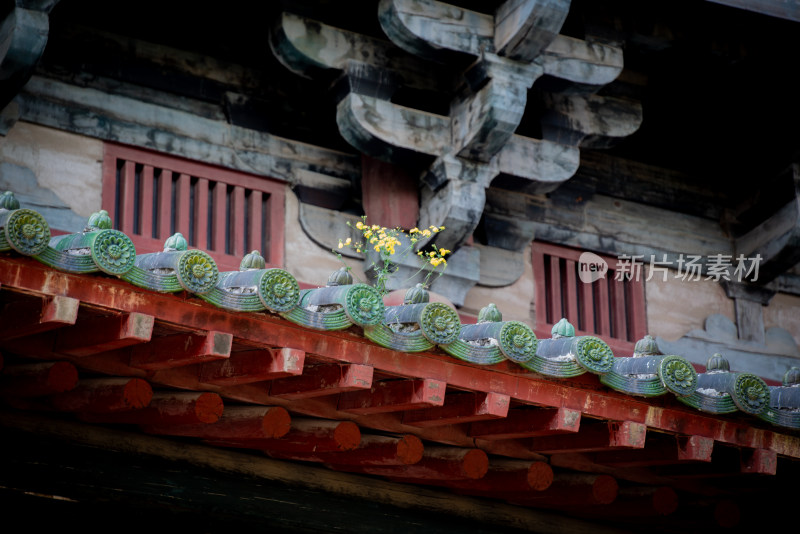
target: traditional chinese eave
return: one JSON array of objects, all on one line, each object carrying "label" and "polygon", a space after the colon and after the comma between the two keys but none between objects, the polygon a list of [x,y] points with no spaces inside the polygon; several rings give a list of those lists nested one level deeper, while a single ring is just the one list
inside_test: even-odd
[{"label": "traditional chinese eave", "polygon": [[800,440],[796,432],[742,413],[716,414],[700,411],[667,395],[647,398],[614,391],[590,373],[570,378],[543,376],[508,360],[481,366],[452,357],[437,347],[409,354],[369,341],[358,326],[332,331],[311,329],[274,313],[226,311],[186,291],[171,293],[155,292],[101,273],[79,274],[59,271],[31,258],[5,253],[0,258],[0,294],[2,298],[3,396],[11,409],[32,413],[64,413],[94,425],[123,424],[150,435],[192,437],[199,443],[236,450],[261,451],[276,459],[304,461],[341,471],[378,476],[391,481],[443,488],[480,498],[500,498],[519,505],[566,510],[594,500],[597,518],[612,513],[608,506],[633,490],[666,488],[649,502],[656,517],[675,510],[662,502],[664,490],[685,500],[741,498],[719,480],[745,480],[759,473],[779,485],[796,471]]}]

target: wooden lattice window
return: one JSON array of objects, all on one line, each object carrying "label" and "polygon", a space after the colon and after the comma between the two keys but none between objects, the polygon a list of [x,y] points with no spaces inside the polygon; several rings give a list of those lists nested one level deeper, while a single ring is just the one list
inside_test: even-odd
[{"label": "wooden lattice window", "polygon": [[191,247],[204,250],[213,257],[221,271],[237,270],[242,257],[252,250],[258,250],[264,257],[269,267],[280,267],[283,263],[284,184],[257,176],[140,149],[106,143],[104,156],[102,204],[111,216],[115,228],[124,232],[133,240],[138,254],[162,251],[165,240],[178,231],[182,233]]},{"label": "wooden lattice window", "polygon": [[532,246],[532,263],[535,287],[536,332],[538,336],[549,337],[552,326],[564,316],[575,327],[577,335],[597,335],[607,342],[615,352],[623,355],[631,353],[636,341],[647,333],[644,289],[644,272],[629,271],[630,264],[617,258],[598,256],[609,266],[606,276],[589,283],[581,280],[579,260],[583,251],[535,241]]}]

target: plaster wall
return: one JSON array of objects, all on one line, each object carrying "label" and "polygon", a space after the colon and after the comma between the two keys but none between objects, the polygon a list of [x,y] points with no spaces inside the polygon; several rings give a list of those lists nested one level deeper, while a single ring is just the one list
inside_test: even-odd
[{"label": "plaster wall", "polygon": [[80,225],[94,212],[101,208],[103,142],[95,139],[20,121],[4,137],[0,137],[0,162],[3,166],[0,176],[0,188],[14,191],[22,206],[40,211],[50,222],[52,217],[44,208],[56,211],[60,225],[69,225],[61,230],[78,231],[83,227],[72,227],[70,223],[80,220]]}]

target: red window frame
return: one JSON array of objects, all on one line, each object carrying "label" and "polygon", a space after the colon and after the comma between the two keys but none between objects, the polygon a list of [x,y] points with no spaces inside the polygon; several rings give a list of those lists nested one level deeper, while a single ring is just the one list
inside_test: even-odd
[{"label": "red window frame", "polygon": [[162,251],[165,241],[176,232],[182,233],[191,248],[202,249],[212,256],[221,271],[238,270],[242,257],[252,250],[258,250],[266,260],[268,267],[282,267],[284,260],[284,216],[285,184],[262,177],[138,148],[106,142],[104,149],[102,203],[114,222],[114,227],[131,237],[138,254]]},{"label": "red window frame", "polygon": [[577,335],[595,335],[607,342],[614,352],[622,355],[631,354],[636,342],[647,333],[644,285],[644,268],[638,276],[632,276],[628,279],[617,280],[618,258],[598,255],[609,264],[606,278],[601,278],[592,283],[583,283],[579,277],[579,258],[583,251],[572,248],[534,241],[532,245],[532,264],[534,280],[536,318],[534,330],[539,337],[550,338],[552,326],[564,316],[575,328]]}]

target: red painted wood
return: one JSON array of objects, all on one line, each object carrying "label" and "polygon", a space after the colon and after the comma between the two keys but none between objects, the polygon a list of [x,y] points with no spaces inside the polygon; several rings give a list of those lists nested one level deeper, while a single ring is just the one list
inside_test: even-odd
[{"label": "red painted wood", "polygon": [[302,375],[305,358],[305,352],[293,349],[265,349],[232,353],[229,358],[201,364],[199,382],[223,386],[227,386],[257,382],[290,376]]},{"label": "red painted wood", "polygon": [[441,480],[454,480],[463,479],[476,480],[482,478],[488,470],[489,462],[488,457],[485,452],[479,449],[433,446],[425,448],[422,459],[413,465],[395,466],[362,466],[330,465],[334,469],[344,471],[384,476],[401,481],[428,480],[432,481]]},{"label": "red painted wood", "polygon": [[59,362],[47,362],[31,364],[13,365],[5,367],[0,375],[0,396],[9,397],[9,396],[30,398],[68,391],[77,385],[79,376],[76,367],[68,362],[61,361]]},{"label": "red painted wood", "polygon": [[416,464],[422,459],[424,448],[422,441],[411,433],[399,437],[376,435],[362,435],[361,440],[357,448],[343,451],[334,451],[330,452],[316,451],[302,452],[295,450],[280,451],[275,449],[267,451],[270,456],[277,459],[307,461],[343,466],[347,465],[362,466],[404,466]]},{"label": "red painted wood", "polygon": [[601,504],[605,505],[614,502],[618,495],[619,485],[615,478],[609,475],[601,474],[556,474],[549,489],[539,492],[529,492],[518,496],[508,493],[499,494],[514,503],[542,507],[579,507],[591,504]]},{"label": "red painted wood", "polygon": [[[209,304],[185,300],[175,295],[150,292],[110,277],[62,273],[49,268],[30,258],[3,256],[0,260],[0,283],[4,289],[42,295],[56,292],[69,295],[87,305],[122,312],[136,311],[156,316],[162,321],[194,330],[212,330],[235,332],[237,340],[256,346],[277,346],[294,348],[319,355],[333,362],[371,366],[386,373],[402,376],[423,376],[445,381],[455,389],[479,391],[485,388],[511,397],[515,402],[573,409],[581,412],[583,417],[613,420],[629,420],[659,431],[690,436],[695,435],[736,446],[773,450],[782,455],[800,458],[800,438],[776,430],[753,427],[750,422],[718,417],[683,406],[676,401],[655,403],[650,400],[626,395],[600,387],[595,377],[581,377],[568,381],[557,381],[522,372],[512,364],[499,364],[490,368],[472,366],[438,353],[403,354],[367,343],[360,337],[349,332],[325,332],[311,331],[269,314],[240,314],[223,311]],[[265,389],[245,386],[237,391],[238,399],[248,402],[267,403],[272,401]],[[119,371],[119,362],[96,357],[91,363],[98,372]],[[20,354],[38,357],[49,350],[38,345],[35,349],[22,345],[13,349]],[[316,404],[302,406],[311,414],[318,409]]]},{"label": "red painted wood", "polygon": [[262,206],[262,192],[253,190],[250,194],[247,200],[248,207],[247,211],[248,215],[247,219],[244,224],[248,230],[248,240],[245,247],[247,252],[257,250],[269,262],[269,250],[265,251],[262,245],[262,219],[263,215]]},{"label": "red painted wood", "polygon": [[175,231],[181,233],[187,240],[190,240],[190,228],[193,215],[191,205],[191,176],[185,173],[179,173],[177,179],[174,184],[175,192],[174,217],[175,223]]},{"label": "red painted wood", "polygon": [[550,287],[547,288],[549,297],[547,303],[549,320],[548,322],[554,324],[564,317],[564,311],[562,308],[562,283],[559,258],[555,256],[550,256],[545,268],[549,270],[550,282]]},{"label": "red painted wood", "polygon": [[531,438],[531,449],[541,454],[549,454],[571,452],[584,452],[601,451],[619,447],[628,448],[643,448],[645,444],[646,426],[642,424],[628,421],[618,423],[613,422],[584,425],[577,434],[555,435]]},{"label": "red painted wood", "polygon": [[570,507],[571,511],[580,517],[592,519],[601,519],[618,520],[623,518],[627,521],[636,520],[643,522],[658,522],[660,518],[672,514],[679,508],[679,496],[672,487],[663,486],[628,486],[619,488],[618,495],[614,502],[603,504],[586,504],[576,507]]},{"label": "red painted wood", "polygon": [[232,194],[231,229],[231,246],[228,253],[236,257],[241,258],[248,252],[244,234],[245,220],[245,190],[240,186],[234,186]]},{"label": "red painted wood", "polygon": [[194,246],[203,250],[209,250],[208,219],[209,189],[209,180],[203,178],[199,178],[196,183],[194,188],[195,200],[195,209],[193,215],[194,230],[195,234]]},{"label": "red painted wood", "polygon": [[490,392],[484,393],[471,393],[449,394],[445,397],[444,405],[439,407],[413,410],[405,412],[403,416],[403,424],[419,427],[431,427],[503,418],[507,416],[510,403],[510,398],[506,395]]},{"label": "red painted wood", "polygon": [[225,408],[222,414],[216,422],[212,423],[188,424],[173,424],[143,425],[142,429],[146,432],[153,434],[196,437],[209,440],[220,439],[238,440],[279,438],[285,436],[291,428],[292,419],[287,411],[283,407],[265,406],[234,406]]},{"label": "red painted wood", "polygon": [[340,396],[338,408],[340,411],[363,415],[377,413],[396,412],[433,406],[442,406],[444,402],[446,385],[443,381],[423,378],[412,380],[391,380],[377,383],[368,391],[357,391],[344,393]]},{"label": "red painted wood", "polygon": [[543,408],[535,408],[533,409],[517,409],[509,411],[507,418],[503,419],[473,423],[470,427],[468,434],[473,437],[488,440],[498,440],[524,438],[578,432],[580,427],[581,415],[579,411],[562,408],[553,409]]},{"label": "red painted wood", "polygon": [[372,389],[374,367],[363,365],[322,364],[306,368],[301,376],[274,380],[270,383],[269,396],[278,398],[292,400],[332,395],[338,393]]},{"label": "red painted wood", "polygon": [[467,480],[447,481],[443,484],[455,489],[466,490],[469,494],[493,497],[499,492],[539,492],[548,489],[552,484],[554,477],[553,469],[546,462],[538,461],[530,462],[518,460],[504,460],[491,459],[488,470],[485,476],[477,480]]},{"label": "red painted wood", "polygon": [[610,338],[612,334],[611,329],[611,322],[609,306],[609,279],[601,279],[597,281],[594,289],[595,303],[595,321],[598,335]]},{"label": "red painted wood", "polygon": [[569,322],[577,329],[579,325],[578,308],[578,286],[579,282],[576,275],[577,262],[568,258],[566,261],[565,275],[562,281],[562,292],[564,296],[566,307],[565,314]]},{"label": "red painted wood", "polygon": [[222,398],[217,393],[203,392],[163,392],[154,394],[148,406],[138,409],[123,412],[98,414],[88,413],[78,414],[81,419],[88,422],[97,423],[132,424],[147,425],[164,425],[207,424],[217,422],[223,413],[224,405]]},{"label": "red painted wood", "polygon": [[90,318],[78,322],[73,326],[63,328],[58,331],[54,351],[58,353],[76,356],[86,356],[146,342],[151,338],[154,322],[154,316],[134,312],[118,315]]},{"label": "red painted wood", "polygon": [[157,252],[163,250],[163,244],[172,234],[172,202],[171,198],[172,192],[172,172],[168,170],[162,170],[159,178],[157,195],[158,225],[158,237],[151,250],[141,248],[138,242],[134,243],[137,249],[137,253],[150,252]]},{"label": "red painted wood", "polygon": [[612,329],[611,336],[620,339],[629,339],[628,334],[627,322],[626,305],[625,289],[622,281],[614,279],[610,282],[610,286],[611,322]]},{"label": "red painted wood", "polygon": [[61,411],[77,412],[106,413],[143,408],[149,404],[153,394],[151,386],[144,380],[139,378],[101,378],[79,380],[75,387],[66,392],[52,395],[49,400],[54,409]]},{"label": "red painted wood", "polygon": [[174,334],[153,338],[150,342],[133,347],[130,358],[131,367],[149,370],[157,370],[221,359],[229,357],[233,338],[232,334],[214,331],[200,334],[192,333],[184,333]]},{"label": "red painted wood", "polygon": [[643,449],[603,451],[594,453],[592,457],[595,463],[609,466],[622,467],[637,467],[661,465],[671,465],[686,462],[710,462],[713,449],[713,440],[696,436],[685,437],[665,436],[657,440],[650,440]]},{"label": "red painted wood", "polygon": [[16,304],[2,309],[0,313],[0,339],[9,340],[42,333],[51,330],[76,323],[80,301],[69,297],[55,295]]},{"label": "red painted wood", "polygon": [[140,182],[139,207],[139,230],[138,234],[146,238],[152,238],[153,233],[154,215],[154,208],[153,204],[154,192],[154,168],[148,164],[142,167]]},{"label": "red painted wood", "polygon": [[770,475],[775,475],[777,468],[777,454],[773,451],[762,449],[742,450],[741,469],[742,473],[754,473]]},{"label": "red painted wood", "polygon": [[393,164],[362,155],[362,171],[361,175],[362,201],[364,209],[368,222],[391,228],[399,227],[407,230],[416,226],[419,216],[419,197],[417,180],[401,167]]},{"label": "red painted wood", "polygon": [[134,230],[135,200],[135,166],[134,162],[126,161],[120,171],[120,177],[119,208],[121,212],[119,219],[121,228]]},{"label": "red painted wood", "polygon": [[350,421],[338,421],[304,418],[293,418],[290,430],[284,435],[277,438],[259,438],[251,439],[222,436],[208,441],[213,445],[240,448],[256,449],[269,453],[282,451],[296,453],[316,453],[354,450],[358,447],[361,440],[361,433],[358,425]]},{"label": "red painted wood", "polygon": [[578,311],[581,317],[581,325],[582,329],[588,332],[597,332],[595,325],[595,319],[594,284],[580,282],[578,290],[580,295],[581,306]]},{"label": "red painted wood", "polygon": [[226,240],[228,229],[228,216],[227,209],[228,205],[227,192],[227,184],[217,182],[214,188],[212,196],[212,212],[208,215],[211,219],[212,236],[211,245],[207,252],[211,253],[224,254],[226,246]]},{"label": "red painted wood", "polygon": [[[117,194],[116,173],[116,161],[122,161],[125,167],[139,163],[160,177],[157,195],[158,203],[158,238],[152,238],[152,232],[148,232],[146,226],[151,217],[140,211],[141,234],[133,231],[132,218],[123,220],[119,228],[132,238],[139,254],[161,251],[165,240],[176,230],[190,240],[189,221],[194,222],[194,238],[190,244],[206,251],[214,258],[221,270],[236,270],[243,254],[253,249],[260,250],[270,266],[279,268],[283,262],[283,240],[285,184],[258,176],[131,147],[107,143],[105,147],[103,189],[103,206],[113,217]],[[139,208],[148,210],[153,200],[146,201],[144,172],[141,185],[142,201]],[[266,234],[262,230],[260,215],[263,211],[261,200],[266,195]],[[192,180],[196,182],[194,186],[194,210],[190,210],[189,195]],[[176,201],[173,214],[172,199],[173,174],[175,178]],[[245,223],[248,227],[250,246],[244,242]],[[213,211],[208,213],[208,194],[212,195]],[[209,216],[212,224],[211,244],[207,232]],[[233,188],[231,206],[228,205],[227,190]],[[230,250],[226,250],[225,241],[231,237]],[[247,210],[244,203],[247,197],[250,203]],[[266,250],[261,250],[262,241],[266,242]],[[175,229],[170,228],[174,217]],[[249,221],[244,220],[247,211]]]}]

